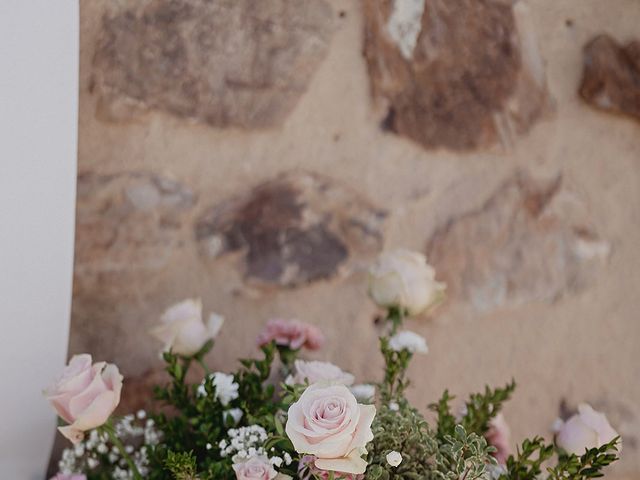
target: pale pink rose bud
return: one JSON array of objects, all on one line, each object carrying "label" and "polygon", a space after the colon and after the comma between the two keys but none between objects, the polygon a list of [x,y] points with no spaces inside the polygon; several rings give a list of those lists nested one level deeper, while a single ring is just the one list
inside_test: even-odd
[{"label": "pale pink rose bud", "polygon": [[258,337],[257,342],[258,346],[263,346],[273,341],[279,346],[287,347],[293,350],[297,350],[304,347],[310,350],[317,350],[321,348],[325,340],[321,330],[314,326],[294,320],[273,319],[268,321],[265,327]]},{"label": "pale pink rose bud", "polygon": [[501,413],[492,418],[489,425],[489,429],[485,435],[488,444],[496,448],[496,452],[492,453],[500,465],[506,465],[507,458],[512,454],[511,445],[511,432],[509,427],[503,414]]},{"label": "pale pink rose bud", "polygon": [[578,406],[578,412],[561,425],[556,438],[557,445],[569,453],[580,455],[584,454],[586,449],[597,448],[613,440],[618,434],[612,427],[604,414],[596,411],[592,407],[587,404],[582,404]]},{"label": "pale pink rose bud", "polygon": [[224,322],[224,318],[216,314],[211,314],[206,324],[203,320],[201,299],[187,299],[168,308],[161,317],[161,323],[150,331],[152,335],[164,343],[164,350],[181,355],[189,356],[196,353],[210,340],[216,338]]},{"label": "pale pink rose bud", "polygon": [[365,447],[373,438],[371,427],[376,411],[374,405],[361,405],[345,385],[327,385],[319,383],[310,386],[304,391],[299,400],[290,406],[286,425],[286,433],[298,453],[315,456],[314,465],[318,470],[341,472],[351,474],[364,474],[368,463],[362,457],[366,451]]},{"label": "pale pink rose bud", "polygon": [[234,463],[232,467],[236,475],[237,480],[272,480],[278,475],[267,457],[263,456],[254,456],[243,462]]},{"label": "pale pink rose bud", "polygon": [[398,307],[405,308],[412,315],[417,315],[441,302],[444,297],[445,284],[435,281],[435,270],[428,264],[425,256],[420,253],[402,249],[382,253],[371,267],[369,271],[369,293],[372,299],[379,305],[383,307]]},{"label": "pale pink rose bud", "polygon": [[123,378],[116,365],[103,362],[92,364],[92,357],[87,354],[73,356],[56,382],[44,392],[46,397],[51,403],[60,417],[70,425],[58,428],[63,435],[74,443],[80,442],[84,437],[84,432],[99,427],[107,421],[119,403],[121,394]]}]

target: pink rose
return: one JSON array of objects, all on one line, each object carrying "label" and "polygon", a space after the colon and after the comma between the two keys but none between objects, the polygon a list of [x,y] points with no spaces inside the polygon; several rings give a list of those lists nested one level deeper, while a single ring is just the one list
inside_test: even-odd
[{"label": "pink rose", "polygon": [[50,479],[51,480],[87,480],[87,477],[83,474],[66,474],[58,473],[58,474]]},{"label": "pink rose", "polygon": [[321,470],[316,467],[315,464],[316,457],[312,455],[306,455],[299,461],[299,469],[298,473],[301,480],[329,480],[332,478],[336,480],[364,480],[364,475],[360,474],[353,474],[342,472],[334,472],[325,470]]},{"label": "pink rose", "polygon": [[314,455],[316,458],[314,464],[318,469],[353,474],[361,474],[365,472],[367,463],[362,457],[367,443],[373,439],[371,427],[376,411],[374,405],[361,405],[345,385],[326,385],[319,383],[308,387],[297,401],[289,407],[286,432],[297,453]]},{"label": "pink rose", "polygon": [[510,428],[505,419],[503,414],[499,412],[491,421],[489,425],[489,429],[485,435],[488,444],[496,448],[498,450],[492,454],[495,457],[499,464],[506,465],[506,460],[512,453],[510,444],[511,440],[511,433]]},{"label": "pink rose", "polygon": [[258,337],[257,342],[258,346],[262,346],[274,341],[280,346],[284,346],[293,350],[297,350],[304,347],[310,350],[317,350],[321,348],[325,341],[324,336],[320,330],[315,326],[300,322],[295,320],[291,321],[279,319],[273,319],[268,321],[265,327]]},{"label": "pink rose", "polygon": [[260,456],[254,456],[245,461],[236,463],[232,467],[236,474],[236,478],[239,480],[273,480],[277,475],[277,473],[269,461],[268,457]]},{"label": "pink rose", "polygon": [[604,414],[596,411],[587,404],[582,404],[578,406],[578,412],[560,426],[556,439],[558,445],[569,453],[580,455],[585,454],[585,449],[596,448],[601,446],[613,440],[618,434],[610,424]]},{"label": "pink rose", "polygon": [[84,437],[85,431],[99,427],[105,423],[120,402],[120,398],[123,378],[116,366],[105,362],[92,363],[92,357],[87,354],[73,356],[59,379],[45,391],[45,396],[51,403],[60,417],[70,424],[58,429],[63,435],[74,443],[80,442]]},{"label": "pink rose", "polygon": [[291,376],[286,379],[285,383],[290,384],[304,384],[306,380],[310,385],[321,381],[338,383],[349,386],[353,384],[355,378],[352,374],[345,372],[335,365],[329,362],[296,360],[294,364],[295,368],[295,375]]}]

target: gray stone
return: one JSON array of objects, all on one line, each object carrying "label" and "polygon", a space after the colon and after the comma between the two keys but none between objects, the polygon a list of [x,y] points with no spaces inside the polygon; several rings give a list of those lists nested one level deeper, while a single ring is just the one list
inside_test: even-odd
[{"label": "gray stone", "polygon": [[485,0],[382,0],[378,2],[364,2],[365,24],[365,54],[374,98],[386,106],[387,113],[382,125],[386,129],[412,139],[427,148],[446,147],[457,151],[489,146],[499,141],[507,147],[511,145],[515,136],[526,132],[550,107],[545,74],[527,7],[523,1]]},{"label": "gray stone", "polygon": [[630,42],[624,46],[619,45],[610,35],[599,35],[586,44],[584,48],[584,68],[582,81],[579,91],[582,98],[591,105],[599,109],[610,112],[624,114],[640,120],[640,41],[636,40]]},{"label": "gray stone", "polygon": [[247,0],[146,0],[117,6],[103,18],[102,29],[94,55],[92,87],[101,95],[97,114],[103,118],[114,120],[131,118],[142,112],[155,109],[215,126],[266,127],[279,125],[294,107],[326,53],[333,29],[333,11],[325,0],[274,0],[262,2]]},{"label": "gray stone", "polygon": [[247,193],[209,208],[196,223],[196,235],[205,258],[214,258],[229,252],[240,251],[244,253],[244,276],[250,283],[291,287],[331,277],[362,256],[369,258],[381,249],[383,240],[381,228],[385,214],[350,190],[325,177],[305,172],[290,172],[253,188]]},{"label": "gray stone", "polygon": [[149,172],[126,172],[109,175],[103,175],[90,172],[78,175],[76,227],[75,273],[78,283],[84,275],[129,273],[133,271],[154,271],[163,267],[174,249],[180,244],[184,216],[195,203],[194,194],[184,186],[170,179]]},{"label": "gray stone", "polygon": [[611,245],[599,238],[584,208],[579,208],[580,199],[563,186],[562,178],[558,176],[550,181],[535,181],[523,174],[518,174],[502,184],[480,208],[448,219],[433,235],[427,244],[427,257],[447,284],[449,298],[470,302],[478,311],[486,311],[505,306],[517,306],[532,302],[552,302],[568,292],[583,289],[591,280],[590,271],[595,261],[608,259]]}]

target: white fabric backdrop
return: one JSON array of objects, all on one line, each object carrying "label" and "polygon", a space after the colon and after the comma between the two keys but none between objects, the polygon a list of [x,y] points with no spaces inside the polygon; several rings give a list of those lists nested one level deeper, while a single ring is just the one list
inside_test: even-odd
[{"label": "white fabric backdrop", "polygon": [[39,480],[43,478],[54,434],[54,417],[40,392],[61,369],[66,357],[71,293],[76,169],[79,20],[77,0],[0,0],[0,380],[0,479]]}]

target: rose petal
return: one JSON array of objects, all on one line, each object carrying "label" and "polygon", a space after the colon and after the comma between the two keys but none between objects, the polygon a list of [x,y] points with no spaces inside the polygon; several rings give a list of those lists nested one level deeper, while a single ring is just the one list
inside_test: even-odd
[{"label": "rose petal", "polygon": [[316,467],[320,469],[353,474],[362,474],[366,472],[367,463],[361,456],[363,452],[355,448],[348,456],[339,458],[317,458],[314,463]]},{"label": "rose petal", "polygon": [[72,442],[74,444],[81,442],[84,438],[84,432],[78,429],[71,425],[60,427],[58,429],[62,435]]},{"label": "rose petal", "polygon": [[80,392],[72,398],[69,403],[69,412],[72,418],[75,418],[88,407],[97,395],[107,390],[107,387],[103,379],[101,374],[107,362],[97,362],[92,368],[92,373],[93,377],[89,386],[84,390]]},{"label": "rose petal", "polygon": [[373,421],[376,414],[376,407],[372,405],[359,405],[360,413],[359,421],[356,430],[356,432],[349,448],[354,449],[366,446],[374,437],[371,427]]}]

